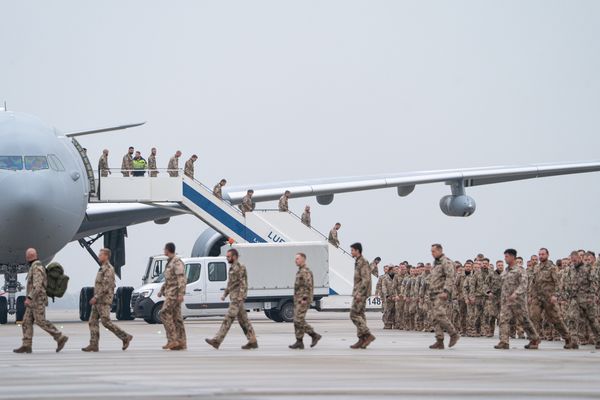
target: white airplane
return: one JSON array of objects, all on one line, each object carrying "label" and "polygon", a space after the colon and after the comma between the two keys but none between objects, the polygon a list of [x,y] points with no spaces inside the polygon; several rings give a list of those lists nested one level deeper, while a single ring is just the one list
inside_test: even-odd
[{"label": "white airplane", "polygon": [[[8,296],[0,296],[0,323],[6,323],[6,314],[19,314],[17,306],[23,303],[14,297],[23,287],[18,281],[18,274],[27,272],[29,267],[24,258],[26,248],[35,247],[45,263],[49,261],[71,241],[77,241],[93,255],[90,244],[102,236],[105,245],[113,250],[113,261],[118,275],[125,262],[124,237],[128,226],[150,221],[165,223],[171,217],[188,212],[183,205],[172,206],[123,203],[102,204],[91,201],[96,185],[94,168],[76,138],[80,136],[135,127],[141,123],[76,132],[62,133],[32,115],[0,109],[0,185],[4,198],[0,206],[0,220],[3,228],[0,232],[0,272],[5,278],[4,290]],[[315,197],[321,205],[331,204],[336,194],[395,187],[399,196],[408,196],[417,185],[440,182],[450,185],[451,193],[440,200],[440,209],[448,216],[467,217],[475,211],[475,201],[464,192],[466,187],[550,176],[600,171],[600,162],[576,162],[571,163],[428,171],[372,176],[321,179],[253,185],[255,202],[277,200],[285,190],[290,190],[293,197]],[[223,197],[233,204],[239,204],[247,189],[246,187],[224,189]]]}]

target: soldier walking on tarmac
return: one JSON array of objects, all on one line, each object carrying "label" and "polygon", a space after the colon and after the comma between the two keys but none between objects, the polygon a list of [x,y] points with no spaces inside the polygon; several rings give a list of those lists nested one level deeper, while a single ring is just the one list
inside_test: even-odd
[{"label": "soldier walking on tarmac", "polygon": [[30,248],[26,250],[26,260],[30,265],[29,272],[27,277],[26,296],[25,304],[26,308],[22,323],[22,330],[23,334],[22,345],[19,349],[12,350],[16,353],[32,353],[33,325],[36,324],[52,336],[57,343],[56,352],[60,352],[63,348],[69,338],[61,333],[53,324],[46,320],[45,313],[48,302],[48,297],[46,292],[47,284],[47,276],[45,267],[38,259],[37,250]]},{"label": "soldier walking on tarmac", "polygon": [[101,265],[96,277],[94,288],[94,296],[90,301],[92,308],[91,315],[89,320],[90,338],[90,344],[81,350],[85,352],[99,352],[99,340],[100,336],[99,323],[101,320],[102,325],[118,337],[123,342],[122,351],[127,349],[133,337],[122,330],[110,320],[110,310],[113,299],[115,286],[115,276],[113,267],[109,262],[111,254],[111,249],[104,248],[99,251],[98,259]]},{"label": "soldier walking on tarmac", "polygon": [[240,325],[249,342],[241,348],[245,350],[254,349],[258,348],[255,332],[248,318],[244,303],[247,296],[248,284],[246,267],[238,261],[239,255],[237,249],[229,249],[225,255],[230,266],[228,273],[228,279],[227,286],[221,298],[223,302],[228,295],[230,299],[228,311],[216,336],[212,339],[205,339],[205,341],[216,349],[221,345],[233,322],[237,318]]},{"label": "soldier walking on tarmac", "polygon": [[183,350],[187,349],[187,342],[185,328],[181,312],[181,305],[184,299],[186,284],[185,267],[182,261],[175,253],[176,248],[174,243],[169,242],[165,245],[164,254],[169,258],[164,273],[164,282],[157,296],[160,297],[165,296],[165,301],[160,312],[160,318],[164,326],[168,342],[163,348],[166,350]]},{"label": "soldier walking on tarmac", "polygon": [[312,338],[311,347],[316,346],[322,335],[317,334],[311,326],[305,320],[307,312],[313,300],[314,283],[313,274],[306,264],[306,255],[303,253],[297,253],[295,259],[295,263],[298,268],[295,280],[294,291],[294,323],[296,342],[288,347],[292,349],[304,349],[303,338],[306,333]]},{"label": "soldier walking on tarmac", "polygon": [[357,328],[357,335],[359,339],[356,343],[350,346],[353,349],[366,349],[369,344],[375,340],[375,336],[373,336],[367,326],[365,311],[366,311],[366,302],[371,292],[371,269],[368,262],[362,255],[362,243],[355,243],[351,245],[351,254],[355,259],[354,281],[353,294],[352,292],[353,299],[350,314],[350,318]]}]

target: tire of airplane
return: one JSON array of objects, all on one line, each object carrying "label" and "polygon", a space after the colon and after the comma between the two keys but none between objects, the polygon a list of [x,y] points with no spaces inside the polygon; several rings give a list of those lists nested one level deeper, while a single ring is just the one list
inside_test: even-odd
[{"label": "tire of airplane", "polygon": [[284,320],[280,313],[280,310],[278,309],[271,309],[270,312],[271,319],[276,322],[284,322]]},{"label": "tire of airplane", "polygon": [[287,301],[280,307],[279,312],[280,318],[281,318],[283,322],[293,322],[294,314],[294,306],[293,301]]},{"label": "tire of airplane", "polygon": [[117,320],[130,320],[134,319],[131,312],[131,296],[134,289],[133,287],[118,287],[116,294],[116,312],[115,310]]},{"label": "tire of airplane", "polygon": [[83,287],[80,292],[79,305],[79,316],[81,321],[89,321],[91,313],[91,306],[89,302],[94,295],[94,287]]},{"label": "tire of airplane", "polygon": [[159,304],[155,305],[152,311],[152,319],[153,323],[158,324],[162,324],[162,322],[160,318],[160,312],[162,308],[163,303],[157,303]]},{"label": "tire of airplane", "polygon": [[8,305],[7,298],[2,296],[1,298],[0,296],[0,324],[7,324],[8,320]]},{"label": "tire of airplane", "polygon": [[26,307],[25,306],[25,302],[26,296],[18,296],[16,300],[16,313],[15,320],[20,323],[23,319],[25,312]]}]

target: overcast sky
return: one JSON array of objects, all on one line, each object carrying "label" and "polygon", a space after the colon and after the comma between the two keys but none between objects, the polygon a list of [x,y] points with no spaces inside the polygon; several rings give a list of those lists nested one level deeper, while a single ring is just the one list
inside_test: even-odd
[{"label": "overcast sky", "polygon": [[[82,138],[94,166],[103,147],[111,149],[110,165],[116,167],[131,144],[146,154],[156,145],[160,167],[164,167],[175,149],[199,155],[195,175],[210,186],[224,176],[234,185],[297,179],[479,166],[600,159],[600,1],[236,1],[88,1],[3,1],[0,17],[0,100],[6,100],[10,109],[28,112],[65,131],[147,120],[147,125],[137,129]],[[463,260],[480,252],[497,259],[506,247],[515,247],[525,256],[546,245],[554,258],[580,247],[600,250],[598,213],[599,173],[478,187],[467,190],[477,201],[477,212],[469,218],[451,218],[442,214],[437,203],[450,189],[442,184],[419,186],[408,198],[399,198],[393,189],[337,196],[330,206],[320,206],[312,199],[290,201],[292,210],[299,213],[306,202],[313,206],[313,225],[326,233],[338,219],[343,224],[339,235],[344,246],[362,240],[367,258],[381,256],[384,263],[429,260],[429,244],[443,242],[449,257]],[[145,224],[129,228],[124,284],[138,286],[148,256],[160,252],[165,241],[176,241],[180,254],[187,255],[205,225],[191,216],[174,218],[168,225]],[[75,242],[56,255],[71,277],[71,291],[93,283],[96,267],[87,253]]]}]

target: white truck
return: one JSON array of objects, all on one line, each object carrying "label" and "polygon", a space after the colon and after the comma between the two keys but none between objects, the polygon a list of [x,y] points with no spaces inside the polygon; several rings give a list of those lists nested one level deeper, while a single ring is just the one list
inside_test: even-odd
[{"label": "white truck", "polygon": [[[329,263],[328,244],[323,242],[305,242],[301,243],[281,243],[235,244],[231,246],[240,252],[240,262],[246,266],[248,275],[248,295],[245,304],[248,310],[264,311],[265,315],[276,322],[291,322],[293,318],[293,300],[295,276],[297,269],[294,262],[295,256],[299,251],[307,255],[307,263],[314,275],[314,300],[313,307],[319,308],[320,301],[329,295]],[[221,297],[227,285],[229,266],[224,256],[214,257],[181,258],[185,265],[187,283],[182,310],[183,318],[224,315],[228,306],[228,299],[222,302]],[[143,280],[148,283],[133,291],[131,299],[132,313],[136,318],[142,318],[149,323],[160,323],[160,312],[164,299],[156,296],[163,283],[163,272],[167,262],[165,256],[156,256],[150,258]]]}]

